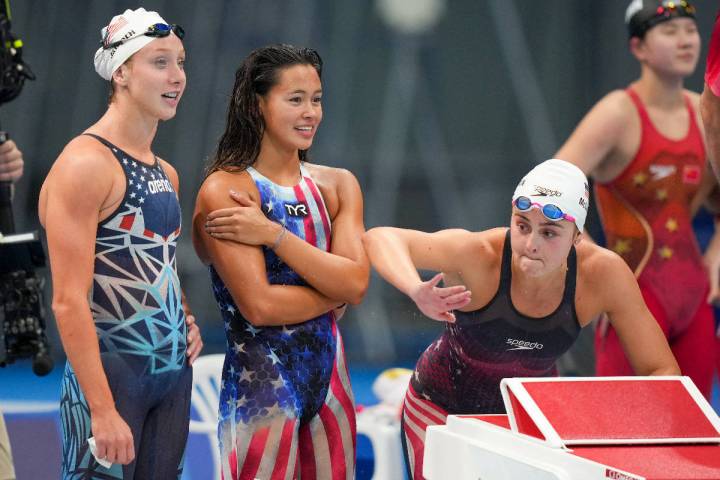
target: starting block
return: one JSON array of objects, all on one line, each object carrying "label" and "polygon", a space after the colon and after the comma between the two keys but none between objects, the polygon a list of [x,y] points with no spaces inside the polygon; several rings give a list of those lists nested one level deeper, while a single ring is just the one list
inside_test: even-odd
[{"label": "starting block", "polygon": [[524,479],[545,480],[671,480],[720,479],[720,418],[688,377],[639,377],[505,378],[500,384],[507,415],[449,415],[445,425],[427,427],[423,474],[427,479],[488,480]]}]

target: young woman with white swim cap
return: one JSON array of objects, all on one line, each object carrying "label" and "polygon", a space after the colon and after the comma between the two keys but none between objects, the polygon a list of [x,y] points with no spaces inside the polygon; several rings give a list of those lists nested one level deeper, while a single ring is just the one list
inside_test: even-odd
[{"label": "young woman with white swim cap", "polygon": [[[431,233],[388,227],[373,228],[363,238],[371,263],[381,276],[411,298],[426,316],[446,323],[446,329],[423,353],[417,363],[404,404],[402,423],[402,436],[410,478],[421,479],[426,426],[444,424],[447,414],[476,414],[505,412],[498,383],[505,377],[555,376],[555,361],[573,344],[580,330],[605,311],[621,338],[636,373],[640,375],[675,375],[679,370],[661,330],[646,307],[633,274],[619,256],[590,242],[580,241],[590,200],[586,177],[577,167],[565,161],[553,159],[539,164],[520,181],[512,197],[512,213],[510,227],[477,232],[455,229]],[[422,281],[417,269],[441,272],[429,281]]]},{"label": "young woman with white swim cap", "polygon": [[[112,84],[112,96],[105,115],[67,145],[53,165],[43,185],[39,200],[39,216],[46,229],[53,284],[53,309],[68,361],[62,383],[60,407],[63,442],[62,478],[146,479],[180,478],[188,430],[192,371],[189,365],[203,346],[193,317],[184,305],[178,279],[175,250],[181,227],[177,172],[169,163],[155,156],[151,148],[159,122],[173,118],[186,85],[182,29],[165,21],[159,14],[139,8],[116,16],[102,30],[102,42],[93,59],[97,73]],[[89,437],[94,439],[96,451],[92,452]],[[98,459],[112,463],[109,467],[101,465]]]}]

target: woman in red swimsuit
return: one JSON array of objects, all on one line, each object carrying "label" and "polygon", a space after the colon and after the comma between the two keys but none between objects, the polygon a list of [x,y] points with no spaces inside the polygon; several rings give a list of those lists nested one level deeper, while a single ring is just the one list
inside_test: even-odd
[{"label": "woman in red swimsuit", "polygon": [[[697,30],[694,7],[686,1],[633,0],[626,11],[630,50],[640,63],[642,75],[627,88],[609,93],[592,108],[556,155],[577,165],[595,180],[595,195],[607,242],[607,247],[620,255],[635,273],[645,301],[664,332],[683,373],[689,376],[706,396],[710,395],[717,349],[713,329],[713,315],[710,303],[719,296],[717,286],[718,268],[707,268],[720,260],[720,240],[714,236],[704,258],[692,228],[692,218],[716,184],[708,163],[702,123],[699,116],[699,95],[683,88],[683,81],[695,70],[700,50],[700,38]],[[632,375],[631,369],[615,329],[601,320],[595,335],[596,371],[597,375]]]}]

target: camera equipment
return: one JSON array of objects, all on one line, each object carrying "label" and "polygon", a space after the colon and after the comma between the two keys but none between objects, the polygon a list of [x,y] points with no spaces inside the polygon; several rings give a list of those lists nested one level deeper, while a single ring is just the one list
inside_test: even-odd
[{"label": "camera equipment", "polygon": [[9,0],[0,0],[0,105],[8,102],[16,98],[20,93],[24,84],[25,80],[34,80],[35,76],[29,67],[22,59],[22,51],[23,43],[21,39],[15,37],[11,32],[11,17],[10,13]]},{"label": "camera equipment", "polygon": [[33,373],[41,376],[49,373],[53,366],[45,330],[43,300],[42,294],[43,280],[35,274],[35,268],[45,266],[45,255],[36,231],[22,234],[6,235],[0,238],[0,305],[2,309],[0,313],[0,366],[5,366],[19,358],[33,358]]},{"label": "camera equipment", "polygon": [[[4,180],[0,185],[0,368],[20,358],[33,358],[33,372],[38,375],[48,374],[53,366],[45,330],[42,289],[44,280],[36,275],[35,268],[45,267],[45,256],[37,232],[15,234],[12,206],[12,183]],[[25,81],[35,79],[31,69],[22,61],[22,41],[11,33],[9,0],[0,0],[0,105],[15,99],[20,93]],[[0,145],[7,140],[7,135],[0,131]]]}]

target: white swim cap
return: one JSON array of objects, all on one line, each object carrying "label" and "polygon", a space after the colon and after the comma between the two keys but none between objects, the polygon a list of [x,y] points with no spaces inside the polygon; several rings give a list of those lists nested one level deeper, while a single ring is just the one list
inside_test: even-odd
[{"label": "white swim cap", "polygon": [[519,183],[512,197],[513,203],[520,197],[527,197],[532,202],[543,206],[548,204],[557,206],[562,212],[574,217],[574,221],[579,231],[582,233],[589,205],[589,185],[586,177],[578,167],[566,161],[557,159],[551,159],[543,162],[533,168]]},{"label": "white swim cap", "polygon": [[[135,10],[128,9],[120,15],[114,16],[108,26],[101,28],[102,45],[96,52],[94,58],[95,69],[100,76],[106,80],[110,80],[114,71],[118,68],[132,55],[156,38],[144,35],[154,24],[163,24],[167,26],[167,22],[155,11],[146,11],[143,7]],[[111,48],[106,47],[124,38],[129,40]]]}]

